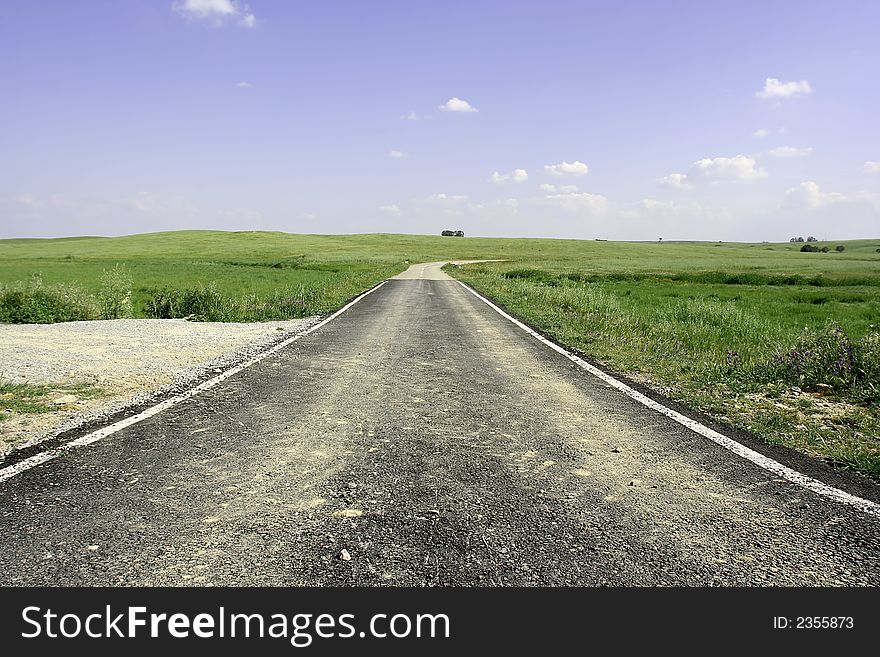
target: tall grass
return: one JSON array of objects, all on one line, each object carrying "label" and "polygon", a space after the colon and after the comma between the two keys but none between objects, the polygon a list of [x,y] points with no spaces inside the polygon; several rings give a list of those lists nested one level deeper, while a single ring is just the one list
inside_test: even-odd
[{"label": "tall grass", "polygon": [[702,284],[698,273],[678,282],[661,276],[601,277],[569,271],[499,263],[450,268],[454,275],[486,293],[537,328],[619,372],[647,379],[686,404],[761,435],[768,441],[788,445],[880,477],[880,335],[876,330],[880,293],[874,285],[866,288],[833,286],[818,294],[805,291],[816,288],[808,280],[776,287],[763,283],[745,288],[737,276],[714,272]]},{"label": "tall grass", "polygon": [[132,279],[123,265],[117,264],[110,269],[104,271],[98,293],[98,301],[102,319],[115,319],[131,317],[133,313],[132,296]]},{"label": "tall grass", "polygon": [[315,314],[314,310],[321,300],[319,290],[300,285],[294,290],[275,290],[267,295],[248,294],[237,296],[223,295],[216,282],[189,288],[164,288],[155,292],[147,301],[145,312],[147,316],[160,319],[183,318],[195,321],[239,322],[254,321],[266,321],[296,318]]},{"label": "tall grass", "polygon": [[26,280],[0,286],[0,323],[49,323],[96,319],[101,319],[101,309],[95,296],[86,292],[75,283],[58,283],[51,285],[45,285],[41,276],[35,275]]},{"label": "tall grass", "polygon": [[102,319],[118,319],[132,316],[132,282],[123,266],[116,265],[112,268],[104,271],[97,291],[88,291],[79,285],[71,282],[46,284],[41,275],[35,274],[27,279],[0,286],[0,323],[35,323],[39,324]]},{"label": "tall grass", "polygon": [[880,333],[871,333],[854,341],[838,323],[831,321],[821,330],[805,330],[790,347],[779,350],[772,360],[761,364],[753,370],[755,376],[768,381],[782,381],[809,391],[832,391],[857,403],[880,405]]}]

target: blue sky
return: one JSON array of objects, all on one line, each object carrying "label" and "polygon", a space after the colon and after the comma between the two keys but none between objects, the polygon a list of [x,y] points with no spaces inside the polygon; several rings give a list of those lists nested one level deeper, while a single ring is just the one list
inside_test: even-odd
[{"label": "blue sky", "polygon": [[391,1],[175,0],[36,0],[5,3],[0,30],[0,237],[106,235],[189,228],[302,232],[385,232],[436,233],[445,228],[462,228],[470,235],[630,239],[785,240],[796,234],[840,239],[878,236],[880,224],[880,2],[784,2]]}]

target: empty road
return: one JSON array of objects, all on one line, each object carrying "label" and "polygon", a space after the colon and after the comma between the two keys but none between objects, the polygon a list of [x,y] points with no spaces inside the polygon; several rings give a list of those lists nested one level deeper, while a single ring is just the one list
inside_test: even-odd
[{"label": "empty road", "polygon": [[0,584],[22,585],[880,585],[880,518],[788,483],[633,400],[528,335],[433,265],[418,265],[368,295],[332,321],[214,387],[141,422],[0,482]]}]

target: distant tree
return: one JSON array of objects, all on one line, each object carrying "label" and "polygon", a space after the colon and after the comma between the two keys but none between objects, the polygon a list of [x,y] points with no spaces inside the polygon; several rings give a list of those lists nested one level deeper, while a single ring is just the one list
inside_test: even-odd
[{"label": "distant tree", "polygon": [[789,239],[790,243],[794,243],[797,242],[797,237],[793,237]]},{"label": "distant tree", "polygon": [[658,242],[662,242],[662,239],[664,238],[660,237],[658,238]]},{"label": "distant tree", "polygon": [[818,247],[816,247],[811,244],[806,244],[806,243],[801,247],[800,251],[803,252],[815,252],[819,250]]},{"label": "distant tree", "polygon": [[804,242],[804,238],[799,236],[800,237],[797,237],[795,241],[799,243],[803,243]]},{"label": "distant tree", "polygon": [[818,241],[817,238],[811,235],[812,236],[808,236],[806,241],[809,242],[816,242]]},{"label": "distant tree", "polygon": [[817,249],[824,253],[828,253],[829,251],[829,247],[825,246],[824,245],[821,249],[815,248]]},{"label": "distant tree", "polygon": [[845,245],[838,245],[836,246],[835,247],[835,251],[839,252],[843,252],[845,249]]}]

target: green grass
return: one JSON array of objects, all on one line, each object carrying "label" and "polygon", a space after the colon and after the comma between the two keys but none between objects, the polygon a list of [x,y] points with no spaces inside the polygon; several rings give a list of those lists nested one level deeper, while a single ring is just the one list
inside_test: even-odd
[{"label": "green grass", "polygon": [[[880,410],[877,403],[878,373],[873,367],[880,312],[880,240],[817,243],[829,247],[829,253],[801,253],[800,244],[673,242],[660,244],[573,240],[453,238],[399,235],[301,235],[255,232],[184,231],[119,237],[0,241],[0,321],[20,321],[37,290],[63,300],[34,302],[30,321],[56,321],[72,308],[83,316],[186,317],[227,321],[252,321],[323,314],[412,263],[444,259],[506,259],[502,262],[457,267],[453,274],[500,302],[534,326],[620,372],[645,380],[675,398],[733,425],[749,429],[772,443],[784,444],[880,478]],[[830,367],[841,354],[837,326],[845,335],[861,374],[834,377]],[[791,353],[799,349],[816,352],[806,374],[791,367]]]},{"label": "green grass", "polygon": [[[98,237],[0,240],[0,299],[0,321],[59,321],[118,316],[146,317],[165,301],[164,307],[180,307],[179,314],[226,321],[252,321],[322,314],[414,262],[448,258],[508,258],[520,269],[532,263],[548,271],[628,283],[664,274],[674,281],[701,284],[707,277],[724,286],[733,275],[737,284],[801,287],[879,286],[877,241],[847,242],[845,253],[799,253],[799,245],[782,244],[626,243],[568,240],[522,240],[393,235],[298,235],[262,232],[181,231],[108,238]],[[210,296],[211,285],[221,297],[213,299],[207,314],[186,312],[192,304],[180,303],[183,296]],[[46,312],[21,311],[31,301]],[[33,299],[37,286],[47,299]],[[124,281],[130,280],[130,297],[126,299]],[[39,286],[29,279],[39,273]],[[123,276],[114,267],[123,266]]]},{"label": "green grass", "polygon": [[14,384],[0,382],[0,409],[3,413],[4,419],[14,413],[44,413],[50,411],[51,407],[46,404],[44,400],[51,390],[49,387],[26,384]]},{"label": "green grass", "polygon": [[[761,435],[770,443],[783,444],[880,478],[880,341],[880,256],[876,253],[880,240],[846,242],[845,252],[801,253],[787,245],[615,244],[619,260],[528,259],[448,268],[454,275],[497,300],[533,326],[619,372],[647,382],[676,399],[724,421]],[[719,257],[706,259],[713,250]]]},{"label": "green grass", "polygon": [[80,399],[91,399],[100,397],[104,395],[104,391],[90,384],[78,384],[51,386],[47,385],[17,384],[0,381],[0,421],[6,420],[16,414],[39,414],[57,410],[57,406],[52,406],[52,399],[54,395],[73,395]]}]

